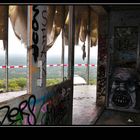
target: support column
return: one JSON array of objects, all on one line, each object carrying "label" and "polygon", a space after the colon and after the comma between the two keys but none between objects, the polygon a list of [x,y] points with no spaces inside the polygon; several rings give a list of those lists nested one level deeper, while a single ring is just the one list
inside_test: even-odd
[{"label": "support column", "polygon": [[90,31],[90,8],[88,8],[88,18],[89,16],[88,21],[88,52],[87,65],[87,85],[89,85],[89,74],[90,66],[89,68],[90,62],[90,50],[91,44]]},{"label": "support column", "polygon": [[7,30],[6,33],[7,31],[6,38],[3,42],[5,43],[3,43],[5,48],[5,62],[6,70],[5,68],[6,71],[5,72],[6,76],[5,74],[6,78],[5,76],[6,80],[6,92],[8,92],[8,85],[9,81],[8,72],[8,65],[9,65],[8,61],[9,63],[8,58],[9,60],[8,55],[8,22],[9,24],[8,19],[8,14],[9,9],[8,5],[5,12],[7,13],[6,14],[5,17],[6,15],[7,24],[5,26],[7,27],[5,29]]},{"label": "support column", "polygon": [[74,15],[75,11],[75,7],[73,6],[69,6],[69,33],[68,42],[69,46],[68,53],[68,67],[69,65],[68,70],[68,79],[69,77],[71,84],[70,82],[71,89],[71,93],[70,102],[71,106],[70,110],[70,114],[69,117],[70,115],[69,121],[71,125],[72,123],[72,118],[73,114],[72,116],[73,104],[73,85],[74,69],[74,52],[75,40],[74,36],[75,32],[75,19]]},{"label": "support column", "polygon": [[65,49],[64,46],[65,48],[64,43],[64,32],[62,28],[62,53],[61,60],[61,64],[63,64],[61,72],[62,72],[62,77],[64,82],[64,53]]}]

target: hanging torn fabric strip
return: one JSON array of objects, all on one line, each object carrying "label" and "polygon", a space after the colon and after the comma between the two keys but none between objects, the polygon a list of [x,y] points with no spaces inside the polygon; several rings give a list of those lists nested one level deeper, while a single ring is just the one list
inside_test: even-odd
[{"label": "hanging torn fabric strip", "polygon": [[94,46],[98,45],[97,44],[98,36],[98,16],[95,12],[91,11],[91,17],[90,22],[91,20],[90,25],[90,31],[91,43],[91,47]]},{"label": "hanging torn fabric strip", "polygon": [[3,41],[4,46],[3,44],[4,48],[5,49],[6,49],[7,43],[6,43],[8,39],[8,6],[0,6],[0,40],[4,40]]},{"label": "hanging torn fabric strip", "polygon": [[82,6],[82,9],[85,9],[82,11],[81,20],[81,24],[80,28],[79,39],[83,42],[87,41],[86,40],[87,33],[88,19],[89,18],[88,15],[88,6]]},{"label": "hanging torn fabric strip", "polygon": [[9,15],[12,25],[14,31],[16,36],[17,36],[18,39],[22,40],[24,44],[27,44],[27,6],[9,6]]},{"label": "hanging torn fabric strip", "polygon": [[[75,33],[73,33],[75,40],[75,45],[78,45],[79,43],[79,37],[80,29],[81,21],[82,13],[81,8],[82,10],[81,6],[76,6],[75,9],[74,17],[75,21]],[[65,31],[65,45],[68,45],[68,40],[69,26],[69,14],[68,12],[65,24],[64,33]]]},{"label": "hanging torn fabric strip", "polygon": [[85,45],[85,41],[82,47],[83,55],[82,54],[82,59],[85,60],[86,56],[86,51],[85,50],[86,46]]},{"label": "hanging torn fabric strip", "polygon": [[[52,29],[50,33],[48,31],[47,38],[48,36],[47,50],[52,47],[55,41],[59,35],[63,26],[64,22],[63,21],[64,15],[63,17],[64,11],[64,7],[62,6],[56,6],[55,9],[53,21],[52,26],[53,24]],[[49,18],[48,19],[49,21]],[[48,23],[49,25],[49,22]]]}]

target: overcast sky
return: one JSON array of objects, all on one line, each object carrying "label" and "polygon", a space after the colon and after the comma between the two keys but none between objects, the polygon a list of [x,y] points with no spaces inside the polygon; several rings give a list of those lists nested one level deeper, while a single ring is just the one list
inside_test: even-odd
[{"label": "overcast sky", "polygon": [[[9,55],[17,55],[15,54],[22,55],[26,55],[26,48],[21,42],[15,35],[12,27],[10,19],[9,20],[9,35],[8,40],[9,38],[9,44],[8,42],[9,46]],[[3,44],[1,40],[0,42],[0,54],[4,54],[3,48]]]},{"label": "overcast sky", "polygon": [[[60,35],[57,39],[55,43],[52,48],[48,50],[48,55],[47,53],[48,57],[50,57],[53,55],[56,56],[61,56],[62,48],[63,47],[59,47],[62,45],[61,34]],[[76,56],[74,57],[81,57],[83,52],[82,49],[82,47],[83,43],[79,41],[79,45],[77,46],[75,46],[75,47]],[[97,54],[98,48],[97,46],[90,48],[90,53],[91,57],[96,58],[97,58]],[[68,50],[68,46],[65,46],[65,50]],[[86,53],[87,51],[87,41],[86,43]],[[65,51],[65,55],[67,56],[67,52],[69,51]]]}]

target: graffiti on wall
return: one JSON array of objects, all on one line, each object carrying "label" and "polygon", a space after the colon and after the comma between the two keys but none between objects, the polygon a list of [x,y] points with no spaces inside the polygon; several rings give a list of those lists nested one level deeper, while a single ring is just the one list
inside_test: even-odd
[{"label": "graffiti on wall", "polygon": [[39,55],[39,46],[38,48],[39,37],[38,32],[39,28],[39,24],[37,20],[37,16],[39,15],[39,9],[36,8],[38,7],[34,5],[33,8],[33,14],[34,12],[32,23],[32,28],[33,32],[32,37],[33,45],[32,43],[33,54],[34,60],[36,63]]},{"label": "graffiti on wall", "polygon": [[[3,125],[6,119],[7,119],[10,124],[8,125],[11,125],[16,124],[21,118],[23,121],[24,116],[28,117],[27,118],[27,122],[28,120],[29,125],[33,125],[30,123],[30,117],[32,117],[34,121],[34,124],[36,124],[36,119],[35,115],[33,111],[34,111],[35,103],[36,103],[36,99],[34,95],[33,95],[29,97],[28,101],[26,100],[21,102],[18,107],[10,108],[10,106],[4,106],[0,108],[0,112],[1,111],[5,110],[5,114],[0,122],[0,125]],[[29,112],[25,112],[25,108],[29,108],[28,109]],[[21,117],[17,119],[17,117],[15,116],[19,115],[19,113]],[[33,104],[32,107],[30,104],[32,100]]]},{"label": "graffiti on wall", "polygon": [[62,124],[64,123],[63,118],[67,115],[68,111],[69,106],[70,108],[69,100],[70,102],[70,97],[71,89],[69,88],[65,89],[67,88],[64,88],[58,87],[57,92],[60,94],[57,96],[52,101],[51,99],[46,109],[47,110],[46,117],[46,122],[44,122],[48,125],[54,125],[58,124],[56,125]]},{"label": "graffiti on wall", "polygon": [[41,52],[41,59],[43,60],[42,67],[43,69],[42,70],[45,76],[46,74],[46,52],[47,38],[47,34],[46,36],[47,32],[47,9],[43,9],[41,13],[42,20],[41,25],[42,38],[41,47],[42,45]]},{"label": "graffiti on wall", "polygon": [[136,67],[137,53],[138,34],[138,30],[137,27],[127,27],[124,26],[120,27],[115,27],[114,34],[115,38],[114,39],[114,52],[115,52],[113,56],[114,57],[113,62],[115,66],[128,67],[128,68],[133,67],[131,68]]},{"label": "graffiti on wall", "polygon": [[39,32],[40,30],[42,34],[41,38],[42,36],[42,40],[41,44],[42,48],[41,53],[41,57],[43,57],[43,55],[46,55],[46,51],[47,37],[46,38],[47,30],[46,32],[47,24],[47,11],[48,10],[44,9],[41,11],[41,19],[42,17],[41,23],[38,22],[40,22],[38,18],[37,20],[37,16],[39,16],[40,14],[40,9],[38,7],[40,6],[34,5],[33,8],[33,13],[32,26],[33,34],[32,32],[32,37],[33,45],[32,43],[33,54],[34,60],[36,63],[39,56],[39,46],[38,46],[40,35],[39,37]]},{"label": "graffiti on wall", "polygon": [[[32,125],[36,125],[38,120],[40,121],[39,124],[42,125],[54,125],[65,124],[65,119],[63,118],[67,117],[67,114],[70,106],[69,102],[70,98],[71,89],[69,88],[58,85],[52,89],[54,93],[51,91],[44,96],[38,99],[33,95],[30,96],[28,100],[25,100],[20,103],[18,107],[9,108],[11,107],[7,105],[7,106],[0,107],[0,113],[3,112],[4,112],[4,114],[0,121],[0,125]],[[38,105],[40,105],[39,110],[37,108]]]},{"label": "graffiti on wall", "polygon": [[137,72],[136,68],[137,58],[137,53],[138,33],[138,28],[134,26],[118,26],[114,27],[114,43],[112,49],[110,61],[111,63],[110,67],[111,73],[109,81],[110,82],[109,87],[109,107],[121,110],[121,109],[126,110],[132,110],[139,109],[140,107],[140,106],[139,102],[137,102],[140,98],[139,93],[140,89],[139,82],[140,78],[138,73]]},{"label": "graffiti on wall", "polygon": [[98,77],[97,75],[98,79],[97,83],[98,89],[97,87],[98,91],[97,89],[98,94],[97,94],[98,96],[105,95],[106,78],[105,75],[106,71],[107,57],[107,52],[106,41],[106,37],[100,35],[99,38],[99,43],[98,58],[98,71],[97,73]]}]

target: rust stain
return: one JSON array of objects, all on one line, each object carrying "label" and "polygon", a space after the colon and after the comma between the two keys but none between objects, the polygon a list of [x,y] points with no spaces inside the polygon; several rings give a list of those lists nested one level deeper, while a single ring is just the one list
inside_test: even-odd
[{"label": "rust stain", "polygon": [[39,72],[39,68],[34,66],[31,67],[31,72],[32,74],[37,72],[38,70]]},{"label": "rust stain", "polygon": [[31,69],[33,69],[32,62],[32,50],[31,46],[32,42],[32,6],[30,6],[30,45],[29,58],[29,93],[32,93],[32,71],[35,71]]}]

